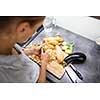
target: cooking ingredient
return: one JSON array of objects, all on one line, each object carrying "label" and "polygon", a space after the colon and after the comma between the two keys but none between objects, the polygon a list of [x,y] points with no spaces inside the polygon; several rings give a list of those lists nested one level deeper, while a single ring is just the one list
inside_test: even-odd
[{"label": "cooking ingredient", "polygon": [[[71,54],[73,52],[74,44],[75,43],[69,43],[65,42],[63,38],[60,36],[54,36],[56,37],[51,37],[45,38],[43,39],[43,43],[39,44],[36,43],[33,45],[37,47],[41,45],[44,51],[44,52],[48,52],[48,53],[50,56],[49,64],[50,63],[53,61],[56,61],[57,62],[63,66],[65,66],[65,64],[63,60],[65,59],[63,58],[65,58],[69,55],[67,54]],[[34,55],[33,54],[30,58],[35,61],[41,65],[41,62],[40,55],[38,56]]]},{"label": "cooking ingredient", "polygon": [[62,46],[62,50],[66,50],[70,47],[67,46]]},{"label": "cooking ingredient", "polygon": [[59,36],[57,36],[56,35],[55,40],[59,42],[63,42],[65,40]]},{"label": "cooking ingredient", "polygon": [[67,49],[64,51],[68,54],[72,54],[72,51],[69,49]]},{"label": "cooking ingredient", "polygon": [[61,46],[56,46],[56,51],[57,59],[59,63],[62,63],[65,57],[68,56],[65,52],[63,52],[61,48],[59,47]]},{"label": "cooking ingredient", "polygon": [[63,42],[62,45],[65,46],[67,45],[67,42]]},{"label": "cooking ingredient", "polygon": [[62,63],[63,68],[64,67],[68,66],[67,65],[67,64],[64,60]]},{"label": "cooking ingredient", "polygon": [[44,43],[54,45],[55,46],[59,44],[59,42],[63,42],[64,40],[64,39],[58,36],[54,37],[44,38],[43,41]]},{"label": "cooking ingredient", "polygon": [[62,43],[63,47],[62,45],[62,50],[63,50],[68,54],[72,54],[73,52],[74,47],[74,43],[68,43],[64,42]]},{"label": "cooking ingredient", "polygon": [[44,50],[53,49],[56,47],[50,44],[46,44],[43,48]]}]

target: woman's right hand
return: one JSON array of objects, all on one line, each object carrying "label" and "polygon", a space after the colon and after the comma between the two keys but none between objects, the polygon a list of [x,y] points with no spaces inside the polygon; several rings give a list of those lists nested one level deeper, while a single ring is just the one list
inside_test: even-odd
[{"label": "woman's right hand", "polygon": [[[50,58],[48,53],[47,52],[43,53],[45,52],[41,52],[41,66],[40,75],[38,81],[39,83],[43,83],[46,82],[46,71],[47,65],[49,61]],[[41,49],[41,51],[42,51],[42,50]]]},{"label": "woman's right hand", "polygon": [[42,52],[41,55],[41,63],[46,66],[47,66],[47,65],[49,61],[50,57],[48,53],[49,52],[44,52],[46,53]]}]

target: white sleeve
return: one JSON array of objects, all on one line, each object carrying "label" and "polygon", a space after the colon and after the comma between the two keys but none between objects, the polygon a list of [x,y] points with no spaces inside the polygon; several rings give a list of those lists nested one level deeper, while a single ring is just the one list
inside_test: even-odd
[{"label": "white sleeve", "polygon": [[29,59],[26,55],[22,54],[18,57],[20,57],[20,59],[23,63],[25,65],[29,68],[30,68],[31,72],[32,82],[37,82],[38,78],[39,78],[40,70],[39,65],[31,60],[30,61],[30,57]]},{"label": "white sleeve", "polygon": [[34,62],[27,56],[25,54],[19,45],[16,44],[15,46],[21,51],[21,54],[19,55],[21,62],[23,62],[24,65],[28,65],[26,66],[31,69],[31,74],[32,72],[31,76],[32,74],[31,78],[32,76],[32,82],[37,82],[38,78],[39,78],[40,68],[38,64]]}]

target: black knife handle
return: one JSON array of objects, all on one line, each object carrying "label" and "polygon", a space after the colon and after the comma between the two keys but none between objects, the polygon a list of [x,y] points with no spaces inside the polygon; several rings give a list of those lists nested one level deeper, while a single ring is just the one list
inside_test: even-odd
[{"label": "black knife handle", "polygon": [[79,64],[84,63],[86,59],[86,55],[82,53],[78,52],[77,52],[75,53],[74,53],[66,57],[64,60],[67,64],[73,63],[74,64]]}]

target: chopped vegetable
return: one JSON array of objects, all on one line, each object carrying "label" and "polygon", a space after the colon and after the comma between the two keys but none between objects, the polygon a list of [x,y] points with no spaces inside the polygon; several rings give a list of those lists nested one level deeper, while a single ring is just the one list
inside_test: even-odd
[{"label": "chopped vegetable", "polygon": [[63,68],[64,67],[68,66],[67,65],[67,64],[64,60],[62,63]]},{"label": "chopped vegetable", "polygon": [[62,45],[65,46],[67,45],[67,42],[63,42]]},{"label": "chopped vegetable", "polygon": [[62,45],[62,50],[63,50],[68,54],[72,54],[73,52],[74,47],[74,43],[68,43],[64,42],[62,43],[63,47]]},{"label": "chopped vegetable", "polygon": [[68,54],[72,54],[72,51],[69,49],[68,49],[64,51]]},{"label": "chopped vegetable", "polygon": [[70,47],[67,46],[62,46],[62,50],[66,50]]}]

